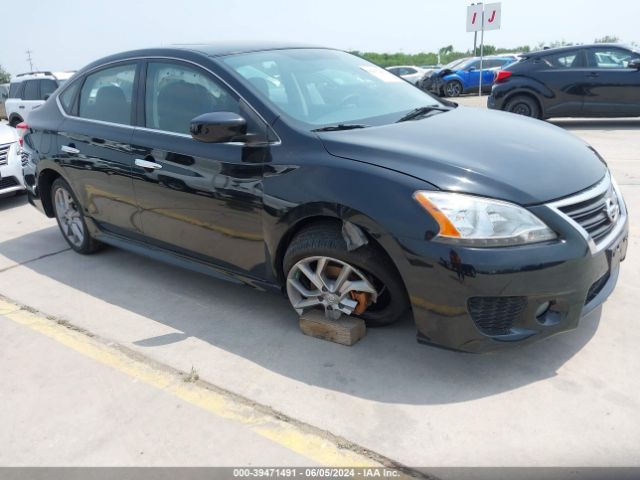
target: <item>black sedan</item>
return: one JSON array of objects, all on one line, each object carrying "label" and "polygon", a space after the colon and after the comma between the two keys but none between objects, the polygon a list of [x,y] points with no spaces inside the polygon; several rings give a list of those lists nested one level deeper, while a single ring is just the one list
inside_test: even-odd
[{"label": "black sedan", "polygon": [[593,149],[557,127],[508,114],[461,107],[438,100],[383,69],[345,52],[329,49],[280,45],[232,45],[152,49],[118,54],[88,65],[30,116],[24,139],[24,172],[30,202],[58,222],[64,237],[74,251],[88,255],[106,243],[239,283],[285,292],[297,313],[319,308],[331,320],[347,314],[363,318],[370,327],[394,322],[410,311],[417,325],[419,341],[467,351],[481,351],[529,341],[576,327],[581,317],[602,303],[613,290],[626,249],[628,225],[624,201],[603,159]]},{"label": "black sedan", "polygon": [[629,48],[616,44],[597,44],[550,49],[523,55],[520,61],[499,72],[488,101],[488,107],[507,111],[535,118],[568,117],[640,117],[640,50]]}]

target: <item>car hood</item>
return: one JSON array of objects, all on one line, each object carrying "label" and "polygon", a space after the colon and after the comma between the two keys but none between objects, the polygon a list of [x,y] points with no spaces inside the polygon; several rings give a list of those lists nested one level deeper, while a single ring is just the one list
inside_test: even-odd
[{"label": "car hood", "polygon": [[8,144],[9,143],[17,142],[19,137],[15,129],[8,126],[9,125],[4,125],[0,124],[0,145]]},{"label": "car hood", "polygon": [[355,130],[318,133],[328,153],[335,156],[367,163],[393,170],[421,179],[442,190],[461,192],[502,199],[524,205],[538,204],[563,197],[588,188],[603,178],[607,168],[600,156],[582,140],[560,128],[545,122],[507,113],[467,107],[459,107],[450,111],[433,115],[423,119]]}]

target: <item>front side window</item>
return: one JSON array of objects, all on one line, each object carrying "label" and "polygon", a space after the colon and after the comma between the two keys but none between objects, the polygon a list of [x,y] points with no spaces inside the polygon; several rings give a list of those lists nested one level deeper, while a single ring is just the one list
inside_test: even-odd
[{"label": "front side window", "polygon": [[220,111],[238,112],[238,102],[228,91],[204,72],[188,66],[174,63],[149,63],[147,70],[146,97],[145,107],[146,125],[149,128],[184,134],[189,134],[190,123],[193,118],[205,113]]},{"label": "front side window", "polygon": [[81,89],[79,101],[79,116],[83,118],[127,125],[131,125],[132,100],[136,66],[134,63],[104,69],[87,76]]},{"label": "front side window", "polygon": [[256,94],[282,114],[313,129],[338,123],[354,123],[370,125],[390,123],[396,121],[409,111],[424,106],[443,106],[435,98],[404,81],[389,71],[356,56],[339,51],[326,49],[291,49],[248,53],[229,56],[221,59],[232,72]]},{"label": "front side window", "polygon": [[38,80],[26,80],[25,83],[24,93],[22,97],[23,100],[39,100],[38,87]]},{"label": "front side window", "polygon": [[622,69],[627,68],[630,61],[640,58],[640,55],[636,54],[632,52],[613,48],[599,48],[591,50],[591,64],[597,68],[608,69]]}]

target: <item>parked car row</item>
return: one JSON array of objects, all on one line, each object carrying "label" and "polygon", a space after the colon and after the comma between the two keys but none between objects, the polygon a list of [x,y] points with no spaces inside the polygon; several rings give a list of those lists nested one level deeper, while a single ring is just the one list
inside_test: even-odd
[{"label": "parked car row", "polygon": [[576,327],[581,318],[605,301],[615,286],[628,243],[628,217],[624,200],[605,162],[596,151],[566,131],[540,121],[509,114],[460,106],[414,87],[388,71],[344,51],[293,45],[244,43],[148,49],[114,55],[87,65],[21,123],[25,154],[23,171],[30,203],[58,222],[62,235],[74,251],[85,254],[98,251],[102,244],[114,245],[229,280],[285,293],[298,314],[317,309],[333,320],[342,314],[358,316],[371,325],[390,324],[409,312],[414,317],[419,342],[476,352],[525,343]]},{"label": "parked car row", "polygon": [[396,75],[397,75],[415,85],[419,83],[430,70],[420,67],[416,66],[394,66],[392,67],[387,67],[387,70]]},{"label": "parked car row", "polygon": [[10,125],[14,127],[28,118],[30,112],[35,108],[43,104],[49,97],[59,86],[63,85],[66,80],[73,75],[73,72],[58,72],[43,71],[39,72],[32,72],[15,75],[10,84],[7,98],[5,102],[5,113]]},{"label": "parked car row", "polygon": [[0,195],[16,192],[25,191],[22,167],[22,152],[19,143],[20,139],[15,129],[5,124],[0,124]]},{"label": "parked car row", "polygon": [[545,119],[555,117],[640,117],[640,49],[627,47],[617,44],[595,44],[593,45],[573,46],[524,54],[521,59],[498,72],[488,100],[488,108],[503,110],[535,118]]}]

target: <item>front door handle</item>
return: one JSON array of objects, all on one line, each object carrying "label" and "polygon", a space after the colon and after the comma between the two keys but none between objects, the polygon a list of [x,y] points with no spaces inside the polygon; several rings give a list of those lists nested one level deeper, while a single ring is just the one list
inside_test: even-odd
[{"label": "front door handle", "polygon": [[600,75],[596,72],[591,72],[586,74],[586,76],[589,78],[595,78],[599,76]]},{"label": "front door handle", "polygon": [[149,169],[154,170],[163,168],[161,167],[163,166],[159,164],[154,162],[142,159],[135,159],[135,165],[141,167],[145,169]]},{"label": "front door handle", "polygon": [[61,147],[61,151],[65,153],[74,154],[79,154],[80,152],[81,151],[76,148],[71,146],[65,145],[64,145]]}]

